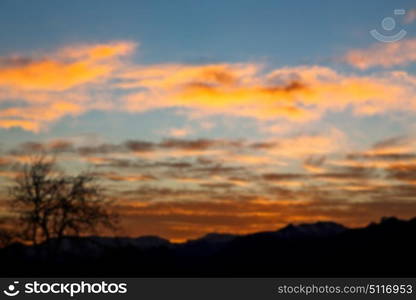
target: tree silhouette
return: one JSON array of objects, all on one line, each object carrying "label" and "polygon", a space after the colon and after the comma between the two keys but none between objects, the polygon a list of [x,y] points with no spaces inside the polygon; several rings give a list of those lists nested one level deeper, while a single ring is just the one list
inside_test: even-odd
[{"label": "tree silhouette", "polygon": [[20,175],[16,177],[14,184],[9,191],[11,209],[18,215],[18,222],[22,237],[34,245],[55,239],[57,248],[65,236],[78,236],[96,231],[100,226],[112,229],[116,229],[116,216],[108,211],[109,202],[104,196],[101,188],[97,182],[97,177],[90,173],[84,173],[74,176],[69,176],[58,170],[55,160],[42,155],[33,159],[22,168]]}]

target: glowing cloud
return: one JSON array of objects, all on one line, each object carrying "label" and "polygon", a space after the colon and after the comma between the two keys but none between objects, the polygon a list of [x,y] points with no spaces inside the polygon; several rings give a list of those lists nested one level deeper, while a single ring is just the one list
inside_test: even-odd
[{"label": "glowing cloud", "polygon": [[407,65],[416,61],[416,39],[406,39],[392,43],[380,43],[365,49],[358,49],[349,51],[344,58],[345,61],[355,67],[364,70],[373,67],[379,66],[385,68],[396,66],[402,66]]},{"label": "glowing cloud", "polygon": [[[76,116],[94,109],[139,113],[155,109],[180,108],[194,118],[210,115],[228,115],[236,117],[247,117],[262,121],[289,121],[297,124],[319,120],[329,111],[342,111],[350,107],[356,115],[366,116],[390,112],[416,109],[415,101],[416,79],[405,72],[399,71],[368,76],[341,73],[328,67],[316,66],[284,67],[267,72],[261,65],[253,63],[229,63],[202,65],[162,64],[142,66],[122,60],[135,49],[135,42],[116,42],[106,44],[66,47],[51,54],[32,59],[13,57],[0,59],[0,101],[16,100],[14,106],[0,110],[0,127],[6,128],[17,127],[37,132],[66,115]],[[375,46],[377,51],[356,50],[347,55],[348,60],[361,68],[377,65],[390,66],[415,60],[416,41],[409,40],[392,45]],[[168,134],[178,137],[187,135],[190,131],[172,129]]]},{"label": "glowing cloud", "polygon": [[409,24],[413,23],[416,19],[416,9],[412,9],[412,10],[407,11],[405,17],[406,18],[404,20],[406,24]]},{"label": "glowing cloud", "polygon": [[61,49],[54,53],[40,57],[28,59],[16,57],[3,60],[3,64],[0,64],[0,86],[10,87],[18,89],[29,90],[39,90],[62,91],[81,84],[90,83],[109,75],[117,65],[117,58],[133,51],[135,44],[128,42],[120,42],[111,44],[71,47]]},{"label": "glowing cloud", "polygon": [[97,89],[94,85],[104,82],[112,77],[112,73],[122,65],[120,58],[132,52],[136,45],[130,42],[113,42],[115,43],[92,45],[82,45],[62,48],[52,53],[41,55],[35,55],[30,58],[16,56],[0,58],[0,102],[14,100],[15,106],[0,109],[0,127],[5,128],[19,127],[29,131],[39,132],[48,124],[68,115],[76,116],[91,109],[108,109],[112,104],[106,103],[100,99],[92,99],[90,95]]},{"label": "glowing cloud", "polygon": [[260,67],[250,64],[231,64],[227,65],[187,66],[163,66],[140,68],[134,72],[127,73],[123,76],[127,83],[121,83],[120,87],[131,89],[138,88],[140,92],[133,92],[125,97],[126,110],[139,112],[158,108],[177,107],[188,108],[194,115],[224,114],[242,117],[250,117],[262,120],[284,119],[296,122],[305,122],[318,119],[327,111],[340,111],[352,105],[356,114],[363,115],[369,115],[381,113],[392,110],[401,110],[403,102],[409,102],[413,99],[414,85],[410,83],[401,83],[393,78],[393,74],[376,77],[354,76],[344,75],[326,67],[314,66],[278,69],[266,74],[262,73]]}]

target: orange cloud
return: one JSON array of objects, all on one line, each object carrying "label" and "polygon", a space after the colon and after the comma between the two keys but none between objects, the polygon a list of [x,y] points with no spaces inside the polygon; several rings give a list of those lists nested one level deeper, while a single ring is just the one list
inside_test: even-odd
[{"label": "orange cloud", "polygon": [[[365,76],[341,73],[328,67],[316,66],[285,67],[266,72],[261,65],[253,63],[227,63],[203,65],[163,64],[143,66],[124,62],[122,58],[134,50],[135,44],[131,42],[116,42],[106,44],[66,47],[43,57],[27,59],[13,57],[0,60],[0,101],[18,99],[19,105],[0,110],[0,127],[6,128],[17,127],[37,132],[66,115],[75,116],[93,109],[138,112],[167,108],[182,108],[193,117],[219,114],[237,117],[248,117],[263,121],[288,122],[298,124],[318,120],[329,111],[342,111],[350,107],[356,115],[366,116],[390,112],[416,109],[415,100],[415,79],[405,72],[395,72]],[[375,46],[377,51],[355,50],[347,55],[347,60],[361,68],[377,65],[389,66],[409,62],[415,59],[416,40],[408,40],[396,44]],[[170,135],[178,137],[190,133],[182,129],[171,129]],[[123,95],[115,100],[114,89],[123,89]]]},{"label": "orange cloud", "polygon": [[11,118],[9,119],[0,120],[0,127],[7,128],[16,127],[20,127],[34,132],[38,132],[42,129],[42,125],[56,120],[66,115],[77,115],[83,112],[84,108],[78,104],[65,102],[54,102],[49,104],[47,108],[42,105],[35,105],[24,107],[14,107],[2,110],[0,110],[0,118]]},{"label": "orange cloud", "polygon": [[[88,110],[96,108],[105,109],[112,105],[100,99],[91,99],[90,93],[96,89],[93,85],[111,78],[114,71],[121,66],[120,58],[132,52],[136,44],[129,42],[115,42],[113,43],[83,46],[75,46],[59,49],[55,52],[33,58],[7,57],[0,60],[0,101],[10,101],[10,99],[18,99],[19,104],[25,103],[25,106],[19,105],[0,110],[0,127],[5,128],[19,127],[31,131],[38,132],[51,122],[55,121],[67,115],[78,115]],[[85,85],[91,85],[87,89]]]},{"label": "orange cloud", "polygon": [[15,59],[15,64],[11,59],[10,63],[0,67],[0,86],[10,87],[18,89],[29,90],[41,90],[62,91],[83,84],[93,82],[110,74],[116,66],[116,58],[127,54],[134,50],[135,44],[128,42],[120,42],[118,43],[64,48],[44,57],[37,58],[21,63]]},{"label": "orange cloud", "polygon": [[397,66],[407,65],[416,61],[416,39],[406,39],[392,43],[379,43],[369,48],[352,50],[347,53],[343,59],[346,62],[357,68],[364,70],[369,68],[378,66],[386,68]]},{"label": "orange cloud", "polygon": [[345,135],[340,130],[332,129],[327,135],[304,135],[296,137],[277,140],[279,144],[274,148],[268,149],[268,153],[276,155],[297,158],[307,157],[311,155],[321,155],[333,153],[346,150],[347,146],[347,140]]},{"label": "orange cloud", "polygon": [[395,79],[392,74],[382,77],[346,76],[326,67],[314,66],[278,69],[263,75],[260,67],[250,64],[229,65],[187,66],[162,66],[142,68],[124,75],[128,86],[122,83],[121,87],[134,89],[141,88],[140,92],[134,92],[125,98],[126,107],[127,111],[145,111],[158,108],[175,107],[189,108],[194,115],[223,114],[267,120],[282,118],[290,121],[303,122],[319,119],[325,112],[332,110],[339,111],[352,106],[356,114],[363,115],[371,115],[393,110],[403,110],[403,102],[410,102],[413,98],[414,86],[409,82],[404,84]]},{"label": "orange cloud", "polygon": [[416,9],[411,9],[413,10],[406,11],[405,19],[404,20],[406,24],[410,24],[414,22],[416,19]]},{"label": "orange cloud", "polygon": [[153,176],[149,175],[144,175],[138,174],[140,175],[134,174],[121,174],[114,172],[109,172],[105,173],[99,173],[98,176],[113,181],[123,181],[127,182],[146,181],[150,181],[158,179]]},{"label": "orange cloud", "polygon": [[137,46],[136,43],[124,41],[125,42],[115,42],[104,44],[74,46],[65,48],[61,50],[59,55],[64,58],[69,57],[77,59],[84,59],[86,58],[90,61],[98,61],[111,58],[122,56],[129,54],[133,52]]}]

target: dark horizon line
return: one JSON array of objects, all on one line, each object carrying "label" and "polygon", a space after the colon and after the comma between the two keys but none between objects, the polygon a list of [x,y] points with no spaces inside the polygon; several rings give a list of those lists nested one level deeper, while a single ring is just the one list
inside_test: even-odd
[{"label": "dark horizon line", "polygon": [[[156,238],[167,242],[174,245],[183,245],[193,241],[201,240],[206,237],[210,235],[227,235],[237,237],[242,237],[259,234],[268,233],[273,233],[278,232],[284,229],[292,226],[295,227],[313,225],[325,223],[330,223],[335,225],[344,227],[347,230],[364,229],[369,227],[369,226],[381,224],[386,221],[393,220],[397,221],[408,222],[416,218],[416,216],[408,218],[401,218],[394,216],[382,216],[378,222],[371,221],[367,225],[355,227],[350,227],[340,223],[333,221],[318,221],[307,223],[290,223],[275,230],[258,231],[249,233],[243,234],[224,232],[210,232],[198,237],[194,238],[188,239],[182,242],[173,242],[169,239],[158,235],[143,235],[134,237],[126,236],[93,235],[77,236],[68,235],[63,237],[65,239],[80,239],[97,238],[120,239],[129,239],[152,238]],[[57,238],[53,238],[50,240],[54,240]],[[44,242],[39,245],[47,242],[47,241]]]}]

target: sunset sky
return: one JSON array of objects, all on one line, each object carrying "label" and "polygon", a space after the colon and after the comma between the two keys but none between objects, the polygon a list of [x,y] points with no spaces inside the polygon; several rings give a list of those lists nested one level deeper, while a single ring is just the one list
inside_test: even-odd
[{"label": "sunset sky", "polygon": [[[1,0],[0,5],[0,218],[11,216],[4,204],[7,188],[28,155],[41,151],[56,153],[62,168],[71,173],[89,170],[100,177],[122,220],[123,236],[156,235],[178,241],[199,237],[209,232],[244,233],[277,229],[287,224],[331,220],[350,226],[361,226],[385,216],[416,217],[416,5],[414,0],[386,1],[247,1],[35,1]],[[370,35],[372,28],[387,36],[406,29],[405,38],[392,43],[379,42]],[[389,32],[381,27],[384,17],[394,17],[397,27]],[[406,9],[406,15],[394,15],[394,9]]]}]

